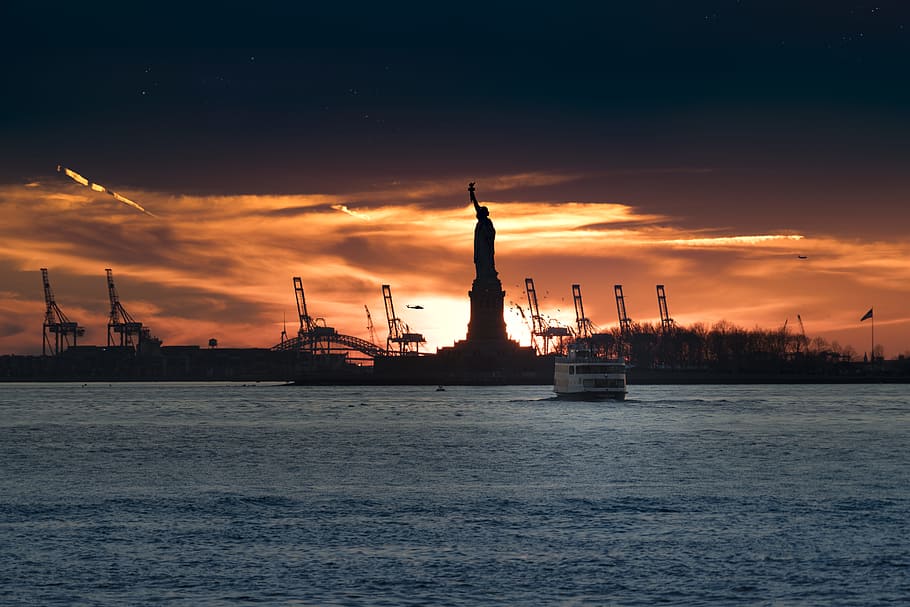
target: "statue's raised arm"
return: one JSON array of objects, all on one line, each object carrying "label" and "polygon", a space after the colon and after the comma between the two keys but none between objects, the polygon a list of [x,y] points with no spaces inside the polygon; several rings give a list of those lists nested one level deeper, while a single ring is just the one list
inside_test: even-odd
[{"label": "statue's raised arm", "polygon": [[470,182],[468,187],[469,195],[470,193],[470,198],[474,206],[476,212],[480,212],[479,211],[481,207],[480,207],[475,195],[475,182]]}]

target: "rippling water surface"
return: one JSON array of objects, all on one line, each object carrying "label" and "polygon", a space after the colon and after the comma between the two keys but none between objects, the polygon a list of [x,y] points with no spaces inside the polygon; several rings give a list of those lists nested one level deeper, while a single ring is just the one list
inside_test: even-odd
[{"label": "rippling water surface", "polygon": [[910,601],[910,391],[904,386],[634,386],[626,403],[556,402],[548,387],[454,387],[438,393],[433,387],[294,387],[259,384],[0,384],[0,605],[131,605],[157,603],[181,605],[651,605],[656,603],[696,605],[873,605]]}]

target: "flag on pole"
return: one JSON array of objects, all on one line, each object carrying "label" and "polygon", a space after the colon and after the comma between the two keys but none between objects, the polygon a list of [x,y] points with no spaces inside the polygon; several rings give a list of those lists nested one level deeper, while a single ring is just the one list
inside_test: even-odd
[{"label": "flag on pole", "polygon": [[861,322],[867,319],[873,318],[873,310],[871,307],[868,312],[864,315],[862,317],[859,322]]}]

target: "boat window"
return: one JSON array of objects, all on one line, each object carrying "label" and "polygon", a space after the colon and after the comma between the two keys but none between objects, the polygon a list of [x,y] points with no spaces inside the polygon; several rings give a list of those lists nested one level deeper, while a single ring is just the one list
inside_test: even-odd
[{"label": "boat window", "polygon": [[595,374],[618,373],[624,372],[623,365],[605,365],[587,364],[589,365],[580,366],[578,373]]}]

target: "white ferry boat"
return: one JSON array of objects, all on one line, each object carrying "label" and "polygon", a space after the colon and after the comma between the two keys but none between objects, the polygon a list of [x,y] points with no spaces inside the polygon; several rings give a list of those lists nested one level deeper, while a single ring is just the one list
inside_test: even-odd
[{"label": "white ferry boat", "polygon": [[624,400],[627,392],[626,385],[626,366],[623,360],[600,356],[578,344],[570,345],[566,356],[555,358],[554,385],[554,392],[560,397],[589,398]]}]

